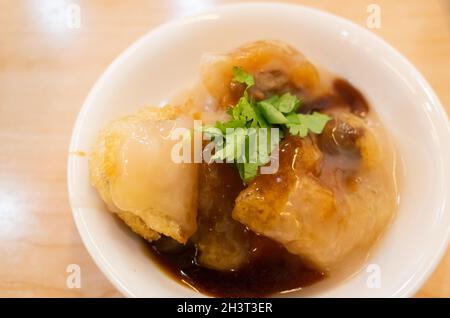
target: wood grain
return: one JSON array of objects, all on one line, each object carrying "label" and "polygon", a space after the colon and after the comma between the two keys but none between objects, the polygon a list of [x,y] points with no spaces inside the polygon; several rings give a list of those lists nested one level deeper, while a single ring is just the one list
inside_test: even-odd
[{"label": "wood grain", "polygon": [[[0,0],[0,296],[7,297],[104,297],[121,296],[96,267],[82,244],[73,222],[67,197],[66,182],[66,167],[68,143],[76,116],[87,93],[100,74],[117,55],[140,36],[166,20],[198,11],[216,4],[235,1],[192,0],[142,1],[120,1],[92,0],[86,1],[30,0]],[[450,112],[450,91],[448,87],[450,68],[450,2],[434,0],[384,1],[376,0],[381,9],[381,29],[373,30],[393,45],[417,66],[437,92],[446,108]],[[347,1],[322,0],[298,2],[334,13],[365,26],[367,6],[375,1]],[[438,268],[416,296],[425,297],[450,297],[450,251],[448,251]],[[78,3],[81,9],[81,29],[71,29],[66,26],[66,8],[69,3]],[[69,264],[77,264],[81,266],[82,284],[80,289],[66,288],[66,269]]]}]

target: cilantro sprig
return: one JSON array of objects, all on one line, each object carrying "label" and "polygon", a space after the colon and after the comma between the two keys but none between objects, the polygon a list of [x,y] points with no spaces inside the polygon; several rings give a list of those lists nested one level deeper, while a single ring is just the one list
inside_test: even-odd
[{"label": "cilantro sprig", "polygon": [[233,80],[237,81],[237,82],[246,84],[247,86],[247,88],[254,85],[254,79],[252,75],[246,72],[240,67],[234,66],[232,70],[233,74]]},{"label": "cilantro sprig", "polygon": [[321,134],[326,124],[330,119],[328,115],[317,112],[313,112],[312,114],[300,114],[292,113],[287,116],[288,121],[286,125],[289,130],[290,134],[295,135],[302,137],[306,137],[310,131],[311,132],[317,134]]},{"label": "cilantro sprig", "polygon": [[[214,129],[205,126],[204,131],[221,141],[220,147],[211,158],[212,161],[218,159],[233,162],[237,168],[242,179],[247,182],[257,175],[259,167],[269,162],[271,152],[279,143],[282,137],[288,133],[305,138],[309,133],[320,134],[331,117],[315,111],[311,114],[300,114],[296,112],[303,101],[288,92],[280,96],[274,95],[262,101],[255,101],[251,99],[247,90],[254,85],[255,81],[252,75],[246,72],[240,67],[235,66],[232,70],[233,74],[233,80],[246,85],[246,89],[236,105],[228,111],[231,119],[225,122],[216,122]],[[274,140],[268,136],[263,136],[268,140],[267,147],[258,147],[250,150],[249,139],[252,133],[256,135],[256,140],[269,132],[270,136],[270,130],[261,128],[279,128],[279,136]],[[255,160],[248,160],[252,158],[258,158]]]}]

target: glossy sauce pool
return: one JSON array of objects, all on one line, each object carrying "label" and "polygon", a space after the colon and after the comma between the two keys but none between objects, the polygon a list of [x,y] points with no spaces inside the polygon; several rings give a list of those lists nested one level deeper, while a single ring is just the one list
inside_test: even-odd
[{"label": "glossy sauce pool", "polygon": [[252,252],[248,263],[236,271],[218,271],[199,266],[195,261],[196,249],[194,245],[190,244],[185,248],[173,253],[165,253],[159,250],[158,245],[154,243],[146,243],[150,256],[161,268],[178,281],[182,281],[204,294],[217,297],[264,297],[279,293],[300,289],[319,281],[324,278],[324,274],[308,269],[299,257],[289,253],[285,248],[269,239],[253,234],[251,241]]},{"label": "glossy sauce pool", "polygon": [[[190,242],[185,246],[167,249],[165,245],[169,239],[163,238],[156,242],[144,244],[151,258],[164,271],[177,281],[185,284],[203,294],[218,297],[265,297],[298,290],[323,280],[327,275],[312,269],[299,257],[290,253],[280,244],[268,238],[258,235],[244,227],[241,227],[248,237],[250,252],[247,262],[236,270],[222,271],[210,269],[198,264],[196,259],[199,252],[194,244]],[[324,95],[305,103],[302,110],[306,112],[340,109],[364,116],[369,111],[369,107],[363,95],[346,81],[336,78],[331,84],[333,93]],[[216,207],[224,201],[233,202],[242,189],[242,185],[236,171],[228,165],[224,165],[220,168],[223,181],[222,188],[230,190],[217,194],[217,197],[210,198],[214,206],[223,213],[231,213],[232,208]],[[335,167],[337,161],[332,157],[326,155],[324,174],[330,174],[323,177],[331,180],[337,176],[329,171],[340,171]],[[355,263],[359,263],[369,252],[365,249],[356,259]],[[344,166],[354,166],[352,157],[347,157],[348,161]],[[342,166],[340,162],[337,166]]]},{"label": "glossy sauce pool", "polygon": [[[162,238],[158,241],[145,244],[152,259],[165,271],[177,281],[182,282],[204,294],[217,297],[264,297],[278,293],[301,289],[322,279],[324,275],[307,267],[299,257],[290,253],[281,245],[266,237],[255,234],[236,221],[232,221],[238,225],[233,229],[242,232],[240,237],[245,237],[249,252],[246,262],[236,270],[221,271],[212,269],[199,265],[197,256],[199,251],[191,239],[185,247],[168,238]],[[234,205],[232,203],[244,187],[237,171],[230,164],[212,164],[202,166],[202,181],[209,181],[214,191],[208,191],[208,201],[212,203],[213,209],[205,212],[199,211],[199,231],[214,231],[215,226],[219,223],[220,215],[225,213],[230,215]],[[207,177],[205,175],[219,176],[220,184]],[[205,213],[209,216],[205,219]]]}]

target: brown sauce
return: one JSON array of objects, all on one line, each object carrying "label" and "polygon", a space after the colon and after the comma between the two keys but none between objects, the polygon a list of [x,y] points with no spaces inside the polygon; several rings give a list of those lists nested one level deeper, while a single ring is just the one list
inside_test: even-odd
[{"label": "brown sauce", "polygon": [[299,112],[304,113],[309,113],[313,111],[324,111],[332,109],[340,109],[347,110],[360,117],[365,117],[369,111],[369,104],[361,92],[345,79],[337,78],[332,81],[332,88],[330,92],[310,100],[305,100],[305,103],[299,108]]},{"label": "brown sauce", "polygon": [[[180,96],[180,115],[186,115],[193,110],[193,117],[213,124],[213,119],[225,119],[225,109],[234,106],[245,92],[255,101],[290,93],[302,101],[298,112],[308,114],[318,110],[333,117],[318,136],[314,134],[303,138],[286,134],[279,146],[279,170],[273,174],[259,175],[249,182],[248,187],[244,185],[235,167],[229,164],[200,164],[198,184],[184,184],[184,188],[193,187],[198,191],[198,200],[193,191],[176,192],[172,200],[180,199],[180,195],[187,195],[189,204],[197,199],[197,209],[184,209],[189,215],[189,234],[180,238],[169,231],[164,232],[184,242],[188,236],[190,240],[184,245],[165,235],[155,241],[143,245],[150,258],[177,282],[207,295],[221,297],[265,297],[299,290],[326,278],[321,288],[349,276],[367,257],[368,249],[388,223],[397,200],[395,182],[377,164],[391,166],[391,154],[383,148],[383,156],[379,156],[378,144],[371,141],[373,131],[368,129],[371,118],[369,106],[363,94],[347,81],[326,72],[320,76],[324,81],[319,81],[318,70],[297,53],[258,42],[229,58],[229,67],[243,64],[243,68],[254,72],[254,84],[248,90],[246,85],[231,80],[229,72],[223,72],[228,60],[221,57],[218,65],[207,68],[212,71],[204,74],[202,83],[186,96]],[[91,182],[114,202],[113,194],[107,186],[110,175],[106,172],[103,160],[107,150],[98,144],[99,155],[93,156],[99,167],[91,166]],[[148,237],[147,231],[142,234],[141,223],[132,224],[119,212],[119,217],[136,232]],[[145,178],[151,178],[156,165],[142,168]],[[176,171],[167,184],[172,185],[174,178],[187,176]],[[151,190],[138,193],[133,186],[130,193],[142,197]],[[125,137],[130,137],[127,125],[131,123],[124,119]],[[141,212],[139,201],[130,216]],[[171,219],[172,206],[167,205],[167,217]],[[326,274],[312,268],[310,264],[323,268]],[[81,156],[86,155],[80,151],[71,154]],[[127,193],[128,188],[123,185],[121,191]],[[313,287],[303,293],[315,292]],[[144,186],[149,186],[137,177]],[[361,120],[367,116],[368,122]],[[160,193],[172,197],[170,193]]]},{"label": "brown sauce", "polygon": [[[204,294],[217,297],[263,297],[299,289],[315,283],[325,278],[325,274],[309,268],[301,258],[288,252],[282,245],[270,239],[255,233],[238,223],[232,228],[242,232],[240,236],[245,239],[249,249],[249,254],[245,263],[235,270],[215,270],[199,264],[198,260],[199,250],[196,244],[202,233],[213,231],[217,225],[225,219],[231,220],[231,213],[234,206],[234,201],[244,187],[235,169],[226,164],[214,164],[207,166],[203,166],[200,181],[208,185],[207,189],[200,190],[200,195],[208,197],[209,210],[202,210],[200,203],[198,220],[199,228],[196,235],[184,246],[167,237],[163,237],[158,241],[145,244],[152,259],[164,270],[177,281],[182,282]],[[321,96],[313,100],[306,101],[299,111],[307,113],[317,110],[321,111],[339,108],[345,108],[356,115],[364,117],[369,111],[368,105],[363,95],[349,83],[341,79],[334,79],[330,93]],[[321,147],[325,154],[325,166],[321,170],[321,177],[331,180],[337,176],[336,167],[342,167],[340,160],[344,157],[348,162],[350,175],[358,159],[352,153],[352,131],[346,127],[342,127],[343,131],[342,136],[348,138],[340,143],[348,147],[347,156],[335,156],[337,151],[329,145],[329,141],[323,135]],[[235,86],[237,96],[242,95],[242,87]],[[294,94],[299,95],[303,92],[289,90]]]},{"label": "brown sauce", "polygon": [[164,252],[160,250],[158,241],[148,245],[151,256],[161,267],[177,280],[184,281],[202,293],[217,297],[264,297],[285,291],[301,288],[312,284],[322,279],[324,275],[308,268],[299,257],[289,253],[283,246],[267,238],[253,234],[251,242],[252,250],[248,263],[235,271],[219,271],[206,268],[198,265],[195,260],[197,250],[193,244],[189,244],[185,247],[172,253]]},{"label": "brown sauce", "polygon": [[[203,204],[199,204],[199,228],[193,239],[185,246],[178,244],[170,238],[163,238],[148,245],[151,256],[161,267],[177,280],[185,282],[199,291],[205,294],[218,297],[263,297],[289,290],[298,289],[312,284],[322,279],[323,274],[310,269],[304,263],[301,258],[288,252],[283,246],[265,237],[256,234],[230,218],[234,205],[234,201],[243,187],[242,182],[236,170],[228,164],[203,164],[199,179],[208,185],[200,189],[200,194],[208,197],[208,202],[212,203],[212,208],[208,209]],[[192,241],[198,242],[201,234],[222,226],[225,220],[223,215],[236,224],[231,229],[228,223],[226,231],[242,231],[233,236],[248,247],[248,255],[245,263],[235,270],[214,270],[201,265],[198,260],[200,251]],[[225,234],[221,234],[218,238],[227,239]]]}]

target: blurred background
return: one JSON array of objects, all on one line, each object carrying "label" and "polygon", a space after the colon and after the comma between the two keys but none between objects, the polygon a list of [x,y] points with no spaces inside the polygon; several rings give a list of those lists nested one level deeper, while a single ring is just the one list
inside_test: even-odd
[{"label": "blurred background", "polygon": [[[221,4],[251,1],[199,0],[131,0],[127,1],[109,0],[0,0],[0,297],[115,297],[120,295],[95,266],[83,245],[73,222],[67,196],[66,171],[68,145],[72,128],[79,110],[92,85],[112,60],[138,38],[161,23],[180,16],[194,13]],[[450,113],[450,0],[348,0],[344,1],[319,0],[315,1],[278,1],[306,5],[324,10],[348,19],[378,34],[403,54],[419,69],[435,90],[448,113]],[[450,297],[450,251],[447,251],[440,265],[416,296],[422,297]],[[73,269],[72,263],[78,265],[82,274],[81,286],[67,286],[67,279]],[[379,24],[369,18],[374,6],[379,9]]]}]

